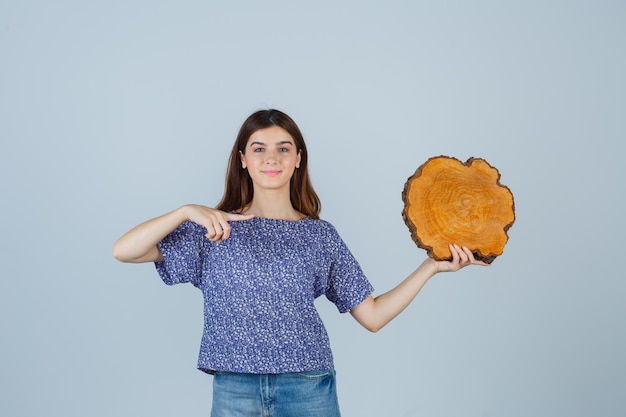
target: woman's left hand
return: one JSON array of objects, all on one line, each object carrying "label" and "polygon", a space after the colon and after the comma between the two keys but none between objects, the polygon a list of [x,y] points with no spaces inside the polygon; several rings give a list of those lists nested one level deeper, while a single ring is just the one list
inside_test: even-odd
[{"label": "woman's left hand", "polygon": [[473,254],[466,246],[460,247],[455,244],[449,245],[452,256],[452,261],[434,261],[435,263],[436,272],[455,272],[468,265],[475,265],[488,266],[488,264],[482,261],[475,259]]}]

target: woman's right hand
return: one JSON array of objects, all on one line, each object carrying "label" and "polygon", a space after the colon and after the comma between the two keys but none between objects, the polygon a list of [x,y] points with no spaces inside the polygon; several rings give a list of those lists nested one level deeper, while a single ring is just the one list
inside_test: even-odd
[{"label": "woman's right hand", "polygon": [[206,228],[207,232],[205,236],[210,240],[215,242],[219,242],[226,239],[230,236],[231,228],[229,221],[239,221],[252,219],[255,216],[251,214],[246,215],[226,212],[201,205],[190,204],[185,206],[185,212],[186,216],[189,220]]},{"label": "woman's right hand", "polygon": [[188,220],[205,227],[207,231],[206,237],[212,241],[219,242],[229,237],[231,228],[228,222],[251,219],[254,215],[243,215],[225,212],[204,206],[198,205],[185,205],[168,213],[144,222],[136,226],[127,232],[115,242],[113,249],[113,256],[120,261],[137,263],[146,262],[162,261],[163,259],[157,244],[166,236],[184,222]]}]

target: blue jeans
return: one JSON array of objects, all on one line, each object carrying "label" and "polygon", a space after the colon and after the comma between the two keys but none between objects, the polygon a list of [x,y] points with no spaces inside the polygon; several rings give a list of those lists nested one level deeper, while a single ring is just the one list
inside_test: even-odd
[{"label": "blue jeans", "polygon": [[213,403],[210,417],[340,417],[336,391],[335,370],[323,370],[296,373],[274,374],[215,373],[213,383]]}]

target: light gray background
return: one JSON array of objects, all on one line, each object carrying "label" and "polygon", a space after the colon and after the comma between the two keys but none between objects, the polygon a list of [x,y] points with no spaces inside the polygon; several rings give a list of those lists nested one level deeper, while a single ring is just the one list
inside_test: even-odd
[{"label": "light gray background", "polygon": [[626,41],[624,1],[333,2],[83,1],[0,1],[0,175],[2,186],[0,257],[0,416],[208,416],[211,378],[194,369],[202,327],[201,294],[191,286],[166,287],[150,265],[124,265],[111,258],[111,247],[116,238],[135,224],[189,202],[213,205],[221,198],[226,159],[239,125],[258,108],[276,107],[289,113],[299,124],[309,145],[312,180],[323,201],[323,216],[338,228],[380,294],[394,286],[421,262],[426,253],[415,246],[401,217],[401,192],[407,178],[430,156],[482,157],[498,168],[515,197],[517,218],[503,255],[490,268],[473,268],[433,278],[409,309],[377,335],[366,332],[348,315],[341,315],[324,299],[319,302],[335,352],[343,416],[626,416],[626,350],[624,300],[624,168]]}]

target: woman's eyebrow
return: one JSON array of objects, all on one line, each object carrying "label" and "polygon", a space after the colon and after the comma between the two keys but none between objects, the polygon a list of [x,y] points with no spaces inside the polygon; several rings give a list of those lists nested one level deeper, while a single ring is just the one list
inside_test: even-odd
[{"label": "woman's eyebrow", "polygon": [[[291,144],[289,145],[295,146],[293,142],[288,140],[284,140],[286,141],[280,141],[276,143],[276,145],[280,145]],[[266,146],[266,144],[262,142],[256,141],[252,142],[251,142],[249,146],[258,145],[262,146]]]}]

